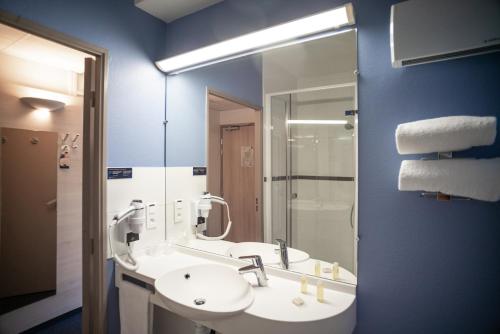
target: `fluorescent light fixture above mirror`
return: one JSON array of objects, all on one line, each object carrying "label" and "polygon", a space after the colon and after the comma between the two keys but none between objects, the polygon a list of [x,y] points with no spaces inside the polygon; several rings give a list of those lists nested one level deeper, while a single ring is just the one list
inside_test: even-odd
[{"label": "fluorescent light fixture above mirror", "polygon": [[337,29],[354,24],[353,4],[349,3],[340,7],[275,26],[244,35],[198,49],[156,62],[156,65],[163,71],[169,73],[179,73],[183,71],[208,65],[213,63],[263,51],[263,50],[288,45],[293,41],[324,32]]},{"label": "fluorescent light fixture above mirror", "polygon": [[287,120],[287,124],[296,125],[344,125],[348,123],[346,120]]}]

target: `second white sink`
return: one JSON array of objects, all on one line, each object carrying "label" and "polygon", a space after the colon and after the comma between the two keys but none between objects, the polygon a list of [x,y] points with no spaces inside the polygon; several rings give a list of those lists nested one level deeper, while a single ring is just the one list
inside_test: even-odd
[{"label": "second white sink", "polygon": [[254,299],[254,294],[251,285],[235,270],[229,267],[215,264],[202,264],[188,267],[170,272],[161,277],[155,281],[155,288],[160,297],[165,304],[171,311],[189,319],[202,321],[218,319],[228,317],[242,312],[251,305]]},{"label": "second white sink", "polygon": [[[242,256],[255,255],[259,255],[262,259],[263,263],[269,265],[276,264],[280,264],[280,257],[278,249],[279,249],[279,246],[273,244],[256,242],[240,242],[242,243],[237,243],[228,250],[226,255],[230,256],[234,258],[238,258]],[[288,248],[288,253],[289,263],[300,262],[305,261],[309,259],[309,255],[302,251],[292,248]]]}]

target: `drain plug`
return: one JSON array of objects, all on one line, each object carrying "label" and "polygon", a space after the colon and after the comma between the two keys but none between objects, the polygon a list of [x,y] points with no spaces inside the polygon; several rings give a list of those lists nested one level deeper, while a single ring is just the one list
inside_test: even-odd
[{"label": "drain plug", "polygon": [[194,304],[197,305],[201,305],[205,304],[206,300],[203,298],[198,298],[194,300]]}]

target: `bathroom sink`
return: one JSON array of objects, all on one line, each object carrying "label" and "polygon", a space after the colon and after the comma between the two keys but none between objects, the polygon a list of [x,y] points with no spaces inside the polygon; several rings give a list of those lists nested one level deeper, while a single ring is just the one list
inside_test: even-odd
[{"label": "bathroom sink", "polygon": [[[273,244],[256,242],[240,242],[229,248],[226,255],[230,256],[234,258],[238,258],[242,256],[255,255],[261,256],[263,263],[269,265],[276,264],[280,264],[279,246]],[[288,253],[289,263],[300,262],[305,261],[309,259],[309,255],[302,251],[292,248],[288,248]]]},{"label": "bathroom sink", "polygon": [[171,311],[189,319],[203,321],[224,318],[241,313],[253,303],[254,297],[253,290],[249,282],[244,279],[237,271],[229,267],[215,264],[205,264],[201,265],[196,265],[173,271],[166,274],[155,281],[155,288],[160,298]]}]

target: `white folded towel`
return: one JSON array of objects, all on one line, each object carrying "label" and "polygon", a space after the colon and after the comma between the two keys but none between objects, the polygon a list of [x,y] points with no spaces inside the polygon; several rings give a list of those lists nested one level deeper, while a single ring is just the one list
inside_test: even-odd
[{"label": "white folded towel", "polygon": [[399,174],[399,185],[398,187],[400,191],[416,191],[439,192],[450,195],[461,196],[479,200],[495,202],[500,200],[500,158],[492,159],[454,159],[432,160],[406,160],[402,162]]},{"label": "white folded towel", "polygon": [[142,333],[147,334],[152,332],[152,305],[149,301],[150,291],[148,290],[126,281],[121,281],[119,289],[119,308],[120,320],[121,334],[135,334]]},{"label": "white folded towel", "polygon": [[490,145],[494,143],[496,135],[496,117],[453,116],[422,120],[401,124],[396,128],[396,141],[397,149],[400,154],[417,154],[437,152],[447,152],[463,150],[476,146]]}]

